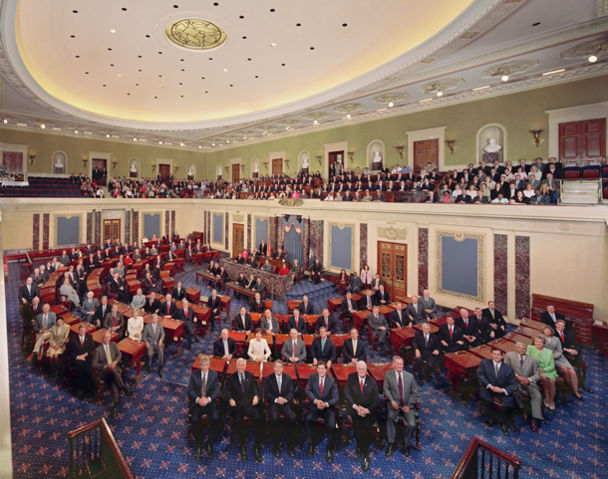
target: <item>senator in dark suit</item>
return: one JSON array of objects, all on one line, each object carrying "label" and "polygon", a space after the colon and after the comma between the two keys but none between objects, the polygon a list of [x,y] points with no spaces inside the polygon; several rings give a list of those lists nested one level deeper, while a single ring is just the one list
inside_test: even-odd
[{"label": "senator in dark suit", "polygon": [[33,283],[33,279],[30,277],[28,277],[25,284],[20,288],[18,296],[19,300],[24,304],[27,303],[31,303],[33,298],[37,296],[40,297],[40,292],[38,287]]},{"label": "senator in dark suit", "polygon": [[353,312],[357,310],[358,306],[352,298],[352,293],[349,291],[347,291],[345,299],[342,302],[342,316],[352,320],[353,316]]},{"label": "senator in dark suit", "polygon": [[223,329],[220,334],[220,336],[213,344],[213,356],[227,359],[231,359],[237,352],[237,347],[236,343],[233,339],[228,336],[228,329]]},{"label": "senator in dark suit", "polygon": [[193,341],[199,342],[195,331],[195,321],[197,321],[197,318],[189,304],[187,298],[182,301],[182,308],[177,311],[176,319],[183,320],[184,328],[188,342],[188,350],[191,350]]},{"label": "senator in dark suit", "polygon": [[439,338],[435,335],[431,333],[429,323],[422,323],[422,331],[416,332],[413,342],[413,346],[415,351],[415,368],[417,372],[419,384],[425,380],[430,383],[432,372],[436,369],[441,350],[441,346]]},{"label": "senator in dark suit", "polygon": [[480,325],[475,317],[469,317],[469,311],[463,308],[460,311],[460,318],[458,318],[455,324],[462,329],[463,338],[467,347],[468,348],[477,346],[480,342]]},{"label": "senator in dark suit", "polygon": [[293,310],[293,315],[289,317],[288,322],[288,330],[295,329],[301,334],[306,334],[307,330],[307,326],[306,322],[302,316],[300,316],[300,312],[297,308]]},{"label": "senator in dark suit", "polygon": [[329,314],[329,310],[324,307],[322,315],[318,317],[315,326],[315,330],[318,332],[321,327],[325,327],[329,333],[336,332],[337,327],[337,323],[335,319]]},{"label": "senator in dark suit", "polygon": [[93,369],[97,370],[99,375],[100,380],[103,380],[111,391],[113,400],[110,406],[112,415],[115,415],[116,411],[115,409],[119,400],[119,391],[123,390],[128,397],[133,393],[127,388],[122,379],[120,369],[118,365],[121,361],[122,355],[116,344],[110,341],[111,337],[111,333],[107,330],[103,336],[103,343],[93,352],[92,365]]},{"label": "senator in dark suit", "polygon": [[207,305],[211,311],[209,320],[210,322],[211,328],[213,331],[215,320],[220,316],[222,309],[221,298],[217,295],[217,291],[214,289],[209,297],[208,296]]},{"label": "senator in dark suit", "polygon": [[73,381],[76,390],[83,392],[89,390],[92,381],[91,372],[91,365],[93,353],[95,350],[95,344],[91,335],[86,334],[86,326],[81,325],[78,330],[78,334],[71,336],[68,342],[67,349],[69,359],[75,374]]},{"label": "senator in dark suit", "polygon": [[410,324],[409,318],[408,318],[406,313],[403,309],[402,303],[398,302],[395,310],[391,312],[389,319],[391,327],[402,327],[406,326]]},{"label": "senator in dark suit", "polygon": [[263,433],[261,425],[261,415],[258,407],[260,398],[256,381],[253,375],[249,372],[245,370],[246,366],[246,359],[240,358],[236,362],[237,371],[229,377],[226,383],[226,394],[229,404],[229,412],[232,419],[235,432],[240,444],[240,452],[242,461],[246,459],[246,449],[247,431],[243,424],[245,417],[249,418],[253,424],[254,434],[254,452],[257,460],[261,461],[260,445],[263,439]]},{"label": "senator in dark suit", "polygon": [[188,393],[191,403],[191,412],[192,430],[197,447],[196,456],[197,461],[200,457],[200,450],[203,444],[203,428],[201,422],[202,415],[207,415],[209,419],[210,429],[208,436],[207,447],[208,456],[213,457],[213,445],[219,434],[221,425],[218,414],[216,400],[220,394],[220,386],[217,372],[209,369],[209,357],[202,357],[200,361],[201,371],[196,370],[192,372],[189,384]]},{"label": "senator in dark suit", "polygon": [[177,306],[173,303],[171,295],[167,295],[165,302],[161,304],[158,315],[163,316],[170,316],[173,318],[177,318],[178,310]]},{"label": "senator in dark suit", "polygon": [[335,379],[327,375],[327,365],[323,362],[317,363],[317,372],[310,375],[305,391],[306,396],[310,403],[310,409],[305,418],[306,424],[306,431],[309,445],[307,456],[312,457],[314,453],[314,446],[312,436],[311,426],[319,417],[323,418],[328,434],[326,457],[329,463],[333,461],[334,438],[334,431],[336,423],[335,414],[335,406],[337,405],[339,398],[338,388]]},{"label": "senator in dark suit", "polygon": [[329,369],[333,361],[335,361],[336,354],[336,350],[335,346],[329,337],[325,326],[320,327],[320,336],[314,338],[311,348],[311,354],[313,358],[313,364],[316,364],[320,361],[327,363]]},{"label": "senator in dark suit", "polygon": [[[545,311],[542,313],[540,318],[541,322],[551,327],[554,331],[554,333],[557,332],[556,324],[557,320],[561,319],[564,320],[564,316],[555,312],[555,309],[553,305],[548,305]],[[568,329],[568,325],[566,322],[566,329]]]},{"label": "senator in dark suit", "polygon": [[250,314],[246,312],[244,305],[240,309],[239,314],[234,318],[233,323],[233,331],[242,331],[251,332],[253,329],[253,323]]},{"label": "senator in dark suit", "polygon": [[278,360],[274,362],[274,372],[266,377],[264,383],[264,398],[267,404],[268,416],[273,443],[275,457],[280,456],[281,420],[281,415],[283,418],[283,425],[287,431],[287,438],[288,450],[290,457],[294,456],[295,444],[295,430],[294,426],[295,416],[292,407],[292,401],[294,394],[294,385],[292,379],[288,375],[283,373],[283,365],[282,361]]},{"label": "senator in dark suit", "polygon": [[345,340],[343,344],[342,353],[345,363],[354,363],[359,360],[367,361],[367,348],[365,344],[360,340],[358,331],[356,328],[352,328],[350,332],[351,337]]},{"label": "senator in dark suit", "polygon": [[314,309],[312,303],[309,301],[307,296],[304,296],[302,302],[299,304],[298,308],[300,313],[306,315],[313,315],[314,313]]},{"label": "senator in dark suit", "polygon": [[358,448],[362,456],[362,467],[365,472],[369,469],[369,448],[372,437],[372,427],[376,418],[376,410],[380,402],[378,386],[376,382],[371,376],[367,374],[367,366],[363,360],[356,363],[357,371],[349,374],[344,390],[344,396],[346,400],[348,413],[351,417],[354,433]]},{"label": "senator in dark suit", "polygon": [[[156,293],[151,293],[151,297],[147,299],[144,306],[144,310],[148,313],[152,314],[153,313],[159,313],[159,312],[161,305],[159,301],[156,297]],[[164,316],[164,313],[160,315]]]},{"label": "senator in dark suit", "polygon": [[[490,426],[497,422],[497,418],[499,413],[504,417],[501,426],[504,433],[508,436],[510,422],[514,409],[517,405],[513,394],[518,390],[519,385],[514,372],[512,368],[503,362],[503,352],[497,348],[492,348],[492,359],[486,359],[482,360],[477,370],[477,376],[480,383],[480,398],[484,403],[486,416],[488,417],[487,424]],[[499,411],[492,405],[497,403],[501,405],[501,410]]]},{"label": "senator in dark suit", "polygon": [[454,352],[465,349],[465,343],[463,337],[462,329],[455,325],[453,317],[447,315],[446,324],[441,325],[438,333],[442,347],[445,352]]},{"label": "senator in dark suit", "polygon": [[406,314],[408,318],[409,322],[411,322],[415,324],[419,324],[425,321],[427,316],[424,310],[422,305],[418,303],[418,299],[417,296],[412,296],[412,302],[406,306]]},{"label": "senator in dark suit", "polygon": [[[485,319],[482,323],[482,331],[489,340],[500,338],[506,334],[506,323],[501,312],[496,309],[493,301],[488,301],[488,308],[485,308],[482,312],[482,319]],[[494,332],[494,337],[489,333],[492,331]],[[487,323],[487,329],[483,328]]]}]

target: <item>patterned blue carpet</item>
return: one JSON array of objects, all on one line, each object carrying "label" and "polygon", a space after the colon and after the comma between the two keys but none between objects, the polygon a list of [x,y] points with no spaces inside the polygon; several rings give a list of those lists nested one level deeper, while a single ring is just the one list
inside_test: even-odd
[{"label": "patterned blue carpet", "polygon": [[[238,445],[230,444],[228,429],[224,429],[213,460],[204,456],[198,463],[194,461],[193,443],[187,440],[185,399],[191,364],[197,353],[210,353],[212,341],[217,337],[217,329],[212,336],[194,345],[193,351],[167,361],[164,378],[142,371],[143,380],[136,388],[133,398],[123,398],[117,418],[106,417],[135,476],[139,478],[192,478],[201,476],[232,478],[324,478],[331,474],[335,479],[366,475],[384,478],[438,479],[450,476],[472,437],[476,436],[521,459],[523,466],[521,477],[582,478],[598,479],[606,476],[608,442],[607,419],[601,408],[608,391],[606,369],[608,361],[594,351],[585,350],[584,355],[588,365],[588,384],[595,394],[586,393],[583,404],[569,397],[568,405],[547,414],[547,420],[536,435],[527,426],[507,437],[496,428],[490,429],[476,416],[477,403],[464,406],[453,400],[443,391],[426,384],[420,390],[422,451],[412,451],[412,456],[406,459],[398,452],[388,459],[383,456],[384,448],[373,453],[369,474],[363,473],[354,451],[354,442],[336,452],[334,464],[327,464],[320,452],[312,460],[306,457],[304,447],[297,450],[295,460],[285,454],[276,460],[270,447],[265,447],[263,464],[258,464],[251,458],[243,463],[238,457]],[[66,432],[107,415],[107,407],[74,398],[63,384],[36,370],[29,364],[23,364],[19,346],[21,328],[17,307],[17,265],[9,265],[9,279],[7,287],[8,332],[9,336],[11,417],[14,473],[16,478],[54,478],[67,476],[68,454]],[[306,281],[291,290],[289,300],[307,291],[318,313],[336,293],[331,285],[323,284],[318,289]],[[194,270],[189,270],[179,276],[186,287],[194,286]],[[275,302],[273,312],[286,314],[286,304]],[[232,299],[230,318],[234,315],[241,303]],[[132,381],[135,372],[129,371],[127,378]]]}]

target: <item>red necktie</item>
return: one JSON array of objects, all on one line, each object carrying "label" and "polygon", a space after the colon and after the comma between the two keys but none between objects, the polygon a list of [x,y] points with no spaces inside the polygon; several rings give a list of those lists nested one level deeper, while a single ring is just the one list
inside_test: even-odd
[{"label": "red necktie", "polygon": [[295,358],[296,350],[296,344],[297,344],[295,340],[293,342],[293,355]]},{"label": "red necktie", "polygon": [[327,329],[329,329],[328,326],[328,318],[325,318],[326,326]]},{"label": "red necktie", "polygon": [[563,331],[560,331],[561,341],[564,342],[565,342],[564,337]]},{"label": "red necktie", "polygon": [[450,340],[454,339],[453,338],[453,327],[450,327]]},{"label": "red necktie", "polygon": [[113,327],[117,326],[116,325],[116,316],[117,315],[113,314]]},{"label": "red necktie", "polygon": [[364,381],[362,378],[360,381],[360,390],[362,394],[364,386]]},{"label": "red necktie", "polygon": [[469,329],[468,328],[468,318],[465,318],[465,328]]},{"label": "red necktie", "polygon": [[167,303],[167,315],[171,314],[170,313],[170,303]]},{"label": "red necktie", "polygon": [[320,396],[322,396],[323,392],[323,385],[324,381],[325,380],[321,379],[320,384]]}]

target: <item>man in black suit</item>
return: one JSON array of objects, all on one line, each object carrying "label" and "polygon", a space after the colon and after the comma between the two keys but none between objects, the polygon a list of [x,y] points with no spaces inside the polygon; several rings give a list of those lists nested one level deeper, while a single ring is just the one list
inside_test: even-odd
[{"label": "man in black suit", "polygon": [[590,388],[586,386],[585,382],[586,378],[586,364],[582,356],[582,350],[580,346],[576,341],[575,335],[571,332],[566,330],[566,322],[562,319],[558,319],[556,323],[557,332],[555,336],[559,339],[562,347],[563,354],[574,368],[578,377],[578,382],[585,391],[591,392]]},{"label": "man in black suit", "polygon": [[321,316],[319,316],[316,322],[315,329],[318,332],[321,327],[325,327],[329,335],[333,332],[336,332],[337,326],[336,321],[330,316],[328,308],[324,308]]},{"label": "man in black suit", "polygon": [[[214,324],[216,319],[220,316],[222,308],[221,299],[217,294],[217,290],[213,289],[207,301],[207,305],[211,311],[209,320],[211,324],[211,329],[214,330]],[[221,320],[220,322],[220,328],[221,326]]]},{"label": "man in black suit", "polygon": [[294,429],[295,416],[291,404],[294,394],[294,385],[290,376],[283,373],[283,362],[277,359],[274,363],[274,373],[267,376],[264,383],[264,398],[268,405],[268,416],[273,443],[274,454],[276,458],[280,457],[280,439],[282,435],[280,429],[281,415],[283,418],[283,424],[287,432],[287,439],[288,453],[290,457],[295,457],[295,436]]},{"label": "man in black suit", "polygon": [[342,314],[343,318],[346,318],[352,321],[353,317],[353,313],[357,310],[357,306],[355,302],[352,298],[352,292],[347,290],[345,299],[342,302]]},{"label": "man in black suit", "polygon": [[372,437],[372,431],[375,420],[376,410],[380,402],[378,386],[372,376],[367,374],[367,364],[363,361],[358,361],[356,364],[357,371],[349,374],[344,390],[344,394],[347,404],[347,409],[352,421],[354,434],[357,444],[357,451],[362,457],[362,469],[365,471],[369,470],[370,463],[369,456],[369,449]]},{"label": "man in black suit", "polygon": [[254,297],[250,303],[250,311],[254,313],[263,313],[265,309],[265,306],[263,301],[261,298],[261,294],[257,291],[254,296]]},{"label": "man in black suit", "polygon": [[383,283],[379,283],[379,288],[375,293],[376,304],[382,305],[386,305],[390,303],[390,297],[388,292],[386,291]]},{"label": "man in black suit", "polygon": [[342,353],[345,363],[350,363],[355,364],[358,360],[367,361],[367,349],[365,344],[359,338],[359,334],[358,329],[353,327],[350,331],[350,338],[346,339],[343,344]]},{"label": "man in black suit", "polygon": [[216,401],[220,394],[220,387],[217,372],[209,369],[209,358],[205,356],[200,359],[200,371],[196,370],[192,372],[189,384],[188,395],[191,402],[191,412],[192,430],[196,444],[195,459],[199,461],[203,443],[203,428],[201,422],[202,415],[207,415],[209,419],[210,430],[209,431],[207,445],[207,453],[210,458],[213,457],[213,445],[219,434],[221,423],[219,420]]},{"label": "man in black suit", "polygon": [[144,310],[148,313],[152,314],[155,313],[159,313],[159,312],[161,305],[159,301],[156,297],[156,293],[155,292],[151,292],[149,297],[146,301],[145,305],[144,306]]},{"label": "man in black suit", "polygon": [[199,342],[199,341],[196,335],[195,327],[195,323],[198,324],[197,318],[189,304],[188,300],[184,298],[182,301],[182,308],[177,311],[177,319],[183,321],[184,328],[188,342],[188,350],[191,351],[193,342]]},{"label": "man in black suit", "polygon": [[312,438],[312,424],[321,416],[324,420],[325,426],[328,432],[326,459],[329,463],[333,463],[334,435],[334,431],[336,423],[335,414],[335,407],[339,399],[337,384],[333,378],[327,375],[327,364],[320,360],[317,364],[317,372],[310,375],[305,391],[307,397],[310,403],[310,408],[305,420],[306,433],[309,445],[307,454],[310,459],[314,454],[314,446]]},{"label": "man in black suit", "polygon": [[301,314],[308,315],[313,315],[314,313],[314,309],[312,305],[309,300],[308,296],[304,295],[302,298],[302,302],[299,304],[298,309],[299,309]]},{"label": "man in black suit", "polygon": [[317,257],[312,265],[311,264],[310,271],[311,276],[310,279],[314,284],[319,284],[322,278],[323,267],[318,258]]},{"label": "man in black suit", "polygon": [[68,342],[67,349],[69,359],[75,373],[74,380],[74,386],[76,391],[76,395],[80,396],[83,392],[92,390],[90,387],[92,382],[91,371],[91,366],[92,356],[95,349],[95,345],[91,335],[86,334],[86,326],[82,323],[78,329],[78,335],[72,335]]},{"label": "man in black suit", "polygon": [[409,325],[411,326],[409,319],[403,309],[403,305],[400,301],[395,304],[396,308],[391,314],[389,318],[389,322],[390,326],[395,327],[403,327]]},{"label": "man in black suit", "polygon": [[234,324],[233,329],[235,331],[244,331],[248,333],[253,330],[253,325],[251,317],[249,313],[247,313],[245,306],[241,306],[239,313],[234,319],[233,324]]},{"label": "man in black suit", "polygon": [[108,303],[108,299],[107,296],[102,296],[101,301],[95,312],[94,318],[92,323],[102,325],[105,320],[106,316],[111,309],[111,307]]},{"label": "man in black suit", "polygon": [[33,283],[33,279],[31,276],[26,279],[26,283],[20,288],[18,296],[22,304],[26,304],[27,303],[31,304],[33,298],[40,295],[39,288]]},{"label": "man in black suit", "polygon": [[477,321],[475,317],[469,317],[469,311],[464,308],[459,309],[460,317],[455,324],[461,328],[466,347],[469,348],[474,347],[480,344],[479,338],[480,332],[480,325]]},{"label": "man in black suit", "polygon": [[247,455],[247,431],[244,425],[244,421],[247,416],[253,424],[254,434],[254,453],[257,461],[262,462],[262,456],[260,450],[260,445],[263,439],[263,433],[261,425],[261,416],[258,406],[260,398],[258,394],[258,389],[256,381],[254,377],[250,372],[246,371],[246,360],[243,358],[238,358],[236,364],[237,371],[228,378],[226,386],[226,394],[228,399],[230,416],[232,417],[235,433],[239,441],[241,459],[245,462]]},{"label": "man in black suit", "polygon": [[506,323],[501,312],[495,308],[495,304],[494,301],[488,301],[488,308],[485,308],[482,312],[482,331],[485,335],[488,341],[500,338],[506,334]]},{"label": "man in black suit", "polygon": [[336,347],[328,336],[328,331],[325,326],[321,326],[319,330],[319,336],[314,338],[311,348],[311,354],[313,358],[313,364],[317,364],[321,361],[326,363],[329,370],[332,363],[335,359],[336,353]]},{"label": "man in black suit", "polygon": [[173,289],[172,292],[172,296],[176,301],[180,301],[184,299],[186,296],[185,288],[183,286],[182,282],[178,281],[176,285]]},{"label": "man in black suit", "polygon": [[213,344],[213,354],[215,357],[219,357],[226,360],[230,360],[237,352],[237,348],[236,343],[233,339],[229,337],[229,333],[228,329],[224,328],[221,332],[219,338]]},{"label": "man in black suit", "polygon": [[438,337],[430,332],[430,324],[426,322],[422,324],[422,331],[416,332],[413,343],[415,354],[415,366],[418,377],[418,384],[422,385],[424,380],[430,382],[432,373],[435,369],[440,356],[440,350],[441,346]]},{"label": "man in black suit", "polygon": [[440,342],[443,348],[444,352],[454,352],[465,349],[465,344],[462,329],[454,324],[454,318],[450,315],[446,315],[446,323],[440,326],[439,333]]},{"label": "man in black suit", "polygon": [[[565,320],[564,316],[555,312],[555,307],[552,305],[547,305],[546,310],[542,313],[540,318],[541,322],[549,326],[554,330],[554,334],[557,332],[556,323],[559,319]],[[566,322],[566,329],[568,329],[568,325]]]},{"label": "man in black suit", "polygon": [[372,295],[373,291],[371,289],[367,289],[364,293],[359,302],[359,310],[366,310],[371,312],[372,308],[376,304],[376,300],[374,296]]},{"label": "man in black suit", "polygon": [[[505,435],[509,435],[509,426],[514,410],[517,406],[514,396],[519,387],[514,371],[511,367],[503,363],[504,353],[496,347],[491,348],[492,359],[483,359],[480,364],[477,370],[477,377],[481,384],[480,391],[480,397],[485,406],[485,414],[488,418],[486,422],[487,426],[492,426],[497,422],[498,414],[502,415],[502,419],[501,427]],[[500,411],[493,405],[498,404],[501,406]]]},{"label": "man in black suit", "polygon": [[306,334],[307,330],[307,326],[306,322],[303,317],[300,316],[300,311],[297,306],[293,311],[292,316],[289,317],[288,322],[288,330],[295,329],[301,334]]},{"label": "man in black suit", "polygon": [[176,319],[178,313],[177,306],[173,303],[171,294],[167,294],[165,297],[165,302],[160,306],[158,315],[163,316],[169,316]]}]

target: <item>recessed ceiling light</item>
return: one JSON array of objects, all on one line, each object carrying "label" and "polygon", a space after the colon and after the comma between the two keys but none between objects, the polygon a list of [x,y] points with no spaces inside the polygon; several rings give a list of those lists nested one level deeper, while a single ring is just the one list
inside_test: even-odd
[{"label": "recessed ceiling light", "polygon": [[122,7],[121,10],[123,11],[127,11],[127,8],[126,7]]},{"label": "recessed ceiling light", "polygon": [[113,28],[111,28],[110,30],[110,34],[111,33],[113,34],[117,32],[117,30]]},{"label": "recessed ceiling light", "polygon": [[342,27],[346,27],[349,25],[347,23],[343,23],[342,26]]},{"label": "recessed ceiling light", "polygon": [[311,50],[314,50],[315,48],[316,47],[312,46],[308,48]]},{"label": "recessed ceiling light", "polygon": [[537,26],[541,24],[541,22],[535,22],[531,25],[533,26]]},{"label": "recessed ceiling light", "polygon": [[598,58],[596,55],[590,55],[588,58],[588,62],[593,63],[597,62]]},{"label": "recessed ceiling light", "polygon": [[270,42],[270,46],[272,47],[276,47],[277,45],[277,43],[275,42]]},{"label": "recessed ceiling light", "polygon": [[437,97],[442,97],[443,95],[443,91],[440,90],[436,92]]},{"label": "recessed ceiling light", "polygon": [[74,134],[79,134],[79,130],[75,129],[77,130],[74,130]]},{"label": "recessed ceiling light", "polygon": [[490,85],[484,85],[484,86],[473,88],[473,91],[478,91],[488,89],[490,88]]},{"label": "recessed ceiling light", "polygon": [[213,147],[216,146],[216,143],[213,142],[212,145]]},{"label": "recessed ceiling light", "polygon": [[349,121],[352,117],[350,113],[346,115],[346,119],[349,119]]},{"label": "recessed ceiling light", "polygon": [[108,51],[112,51],[112,48],[110,47],[107,48]]},{"label": "recessed ceiling light", "polygon": [[174,3],[173,8],[177,9],[178,7],[179,9],[179,5],[175,4]]},{"label": "recessed ceiling light", "polygon": [[245,136],[244,135],[243,140],[247,140],[247,136]]},{"label": "recessed ceiling light", "polygon": [[200,145],[198,145],[198,148],[200,149],[203,147]]},{"label": "recessed ceiling light", "polygon": [[244,19],[245,17],[243,15],[239,15],[239,19]]},{"label": "recessed ceiling light", "polygon": [[182,142],[180,142],[180,146],[183,147],[186,145]]},{"label": "recessed ceiling light", "polygon": [[297,23],[296,26],[299,27],[303,24],[300,23]]},{"label": "recessed ceiling light", "polygon": [[318,125],[319,124],[318,120],[314,120],[313,123],[314,125]]},{"label": "recessed ceiling light", "polygon": [[228,68],[224,68],[223,70],[224,72],[228,72]]},{"label": "recessed ceiling light", "polygon": [[391,108],[394,106],[394,102],[390,101],[388,104],[388,107]]},{"label": "recessed ceiling light", "polygon": [[432,98],[427,98],[425,99],[419,100],[420,103],[424,103],[427,102],[432,101]]},{"label": "recessed ceiling light", "polygon": [[273,13],[277,10],[275,8],[271,8],[269,11]]},{"label": "recessed ceiling light", "polygon": [[42,129],[46,129],[46,126],[43,122],[41,125],[40,123],[40,128]]},{"label": "recessed ceiling light", "polygon": [[226,143],[229,144],[230,142],[230,140],[226,140]]},{"label": "recessed ceiling light", "polygon": [[163,143],[163,142],[159,140],[158,143],[160,145],[164,144]]},{"label": "recessed ceiling light", "polygon": [[287,126],[286,125],[285,130],[289,130],[290,128],[291,127]]},{"label": "recessed ceiling light", "polygon": [[123,75],[120,73],[119,74],[118,72],[117,77],[122,78]]},{"label": "recessed ceiling light", "polygon": [[106,136],[105,134],[106,138],[110,138],[110,134],[106,134]]},{"label": "recessed ceiling light", "polygon": [[7,119],[3,119],[3,123],[6,124],[8,124],[8,120]]},{"label": "recessed ceiling light", "polygon": [[136,142],[139,140],[137,138],[133,138],[133,141]]},{"label": "recessed ceiling light", "polygon": [[78,12],[78,10],[72,10],[72,13],[77,14]]},{"label": "recessed ceiling light", "polygon": [[507,82],[509,79],[509,75],[505,75],[507,74],[501,76],[501,81],[503,82]]},{"label": "recessed ceiling light", "polygon": [[547,76],[552,75],[558,73],[564,72],[565,70],[565,68],[560,68],[562,69],[559,69],[542,73],[543,76]]}]

